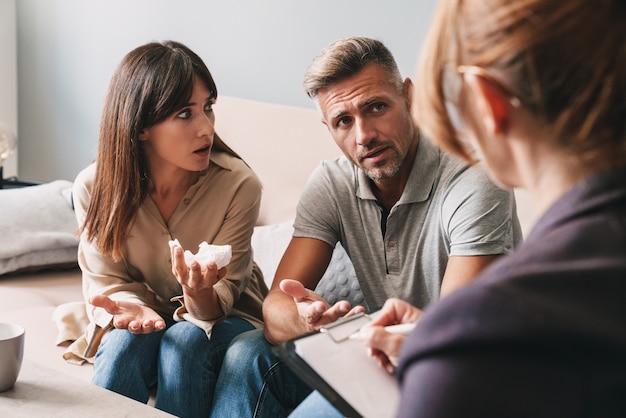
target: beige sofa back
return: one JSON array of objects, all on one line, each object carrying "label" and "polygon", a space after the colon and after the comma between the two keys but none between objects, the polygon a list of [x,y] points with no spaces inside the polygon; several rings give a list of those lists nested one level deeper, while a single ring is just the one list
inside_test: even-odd
[{"label": "beige sofa back", "polygon": [[[333,159],[341,155],[340,150],[321,121],[321,115],[318,110],[311,108],[303,108],[248,100],[225,96],[219,96],[215,106],[216,122],[216,130],[220,136],[242,156],[259,176],[264,186],[263,199],[258,224],[264,225],[287,221],[294,219],[296,206],[305,183],[313,169],[324,159]],[[518,213],[525,237],[535,220],[535,216],[526,192],[516,190]]]},{"label": "beige sofa back", "polygon": [[295,215],[295,209],[306,180],[315,167],[324,159],[334,159],[342,153],[332,139],[326,127],[321,122],[320,114],[317,110],[248,100],[219,95],[215,108],[216,130],[223,140],[242,156],[257,174],[263,183],[263,198],[258,225],[269,224],[291,220]]}]

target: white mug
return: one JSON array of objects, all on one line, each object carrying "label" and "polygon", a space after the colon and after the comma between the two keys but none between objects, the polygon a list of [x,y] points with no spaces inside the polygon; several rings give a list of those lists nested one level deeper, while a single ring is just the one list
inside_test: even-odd
[{"label": "white mug", "polygon": [[8,390],[14,387],[16,381],[21,367],[23,356],[25,331],[23,327],[14,324],[0,323],[0,392]]}]

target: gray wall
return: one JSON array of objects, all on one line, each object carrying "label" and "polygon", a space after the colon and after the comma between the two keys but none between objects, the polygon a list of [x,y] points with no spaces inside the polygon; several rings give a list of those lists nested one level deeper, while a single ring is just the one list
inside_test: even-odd
[{"label": "gray wall", "polygon": [[[17,76],[16,53],[15,0],[0,0],[0,126],[10,131],[13,135],[17,134],[18,121],[17,114]],[[2,162],[3,168],[3,177],[6,178],[17,175],[17,154],[13,153],[6,160]]]},{"label": "gray wall", "polygon": [[[124,54],[138,45],[154,40],[173,39],[187,44],[203,58],[215,77],[220,94],[255,100],[305,107],[314,107],[300,88],[302,76],[311,59],[330,41],[344,36],[361,35],[379,38],[392,50],[404,75],[412,77],[420,48],[435,5],[435,0],[396,0],[385,2],[370,0],[232,0],[228,1],[186,0],[20,0],[16,2],[17,28],[19,127],[19,178],[38,180],[71,179],[95,157],[101,107],[109,77]],[[219,119],[219,99],[215,114]]]}]

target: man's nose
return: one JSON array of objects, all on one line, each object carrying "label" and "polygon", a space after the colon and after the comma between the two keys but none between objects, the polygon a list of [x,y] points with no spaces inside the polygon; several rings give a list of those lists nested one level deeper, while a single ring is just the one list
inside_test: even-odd
[{"label": "man's nose", "polygon": [[356,144],[362,146],[366,146],[370,143],[372,139],[376,138],[376,132],[374,128],[373,130],[373,125],[366,120],[362,119],[355,120],[355,124]]}]

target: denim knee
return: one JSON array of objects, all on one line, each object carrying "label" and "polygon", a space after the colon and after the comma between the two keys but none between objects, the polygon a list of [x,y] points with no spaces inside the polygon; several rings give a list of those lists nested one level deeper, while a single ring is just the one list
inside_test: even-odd
[{"label": "denim knee", "polygon": [[103,337],[96,355],[92,383],[98,386],[103,387],[144,403],[148,400],[150,387],[156,383],[157,376],[156,367],[160,343],[164,332],[159,332],[143,335],[135,335],[124,329],[110,329]]},{"label": "denim knee", "polygon": [[310,393],[310,388],[302,383],[272,352],[272,346],[265,338],[262,330],[254,330],[242,334],[233,340],[227,351],[218,380],[217,390],[212,411],[212,417],[230,417],[234,416],[257,417],[282,417],[287,415],[287,411],[295,406]]},{"label": "denim knee", "polygon": [[240,333],[254,328],[251,324],[242,318],[234,317],[229,317],[214,326],[209,339],[204,330],[189,322],[180,322],[173,325],[169,328],[163,337],[159,362],[159,378],[157,392],[156,407],[181,417],[208,417],[214,393],[217,376],[219,372],[224,354],[232,338]]},{"label": "denim knee", "polygon": [[233,339],[229,347],[224,360],[225,364],[232,364],[236,366],[244,364],[252,366],[253,365],[259,364],[259,359],[261,364],[266,364],[268,368],[276,359],[271,351],[271,346],[265,338],[262,330],[258,329],[242,333]]},{"label": "denim knee", "polygon": [[168,328],[165,332],[162,338],[158,364],[162,375],[158,377],[171,376],[179,380],[181,375],[186,369],[192,369],[196,367],[205,368],[210,350],[209,341],[204,330],[189,322],[184,321],[176,323]]}]

